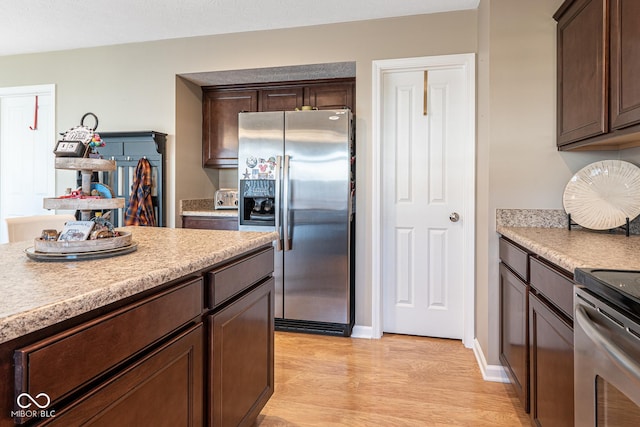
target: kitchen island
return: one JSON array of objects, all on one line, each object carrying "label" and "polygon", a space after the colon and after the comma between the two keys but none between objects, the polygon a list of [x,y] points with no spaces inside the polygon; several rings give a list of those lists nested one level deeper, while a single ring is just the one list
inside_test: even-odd
[{"label": "kitchen island", "polygon": [[29,259],[24,252],[34,242],[22,242],[0,245],[0,256],[3,266],[0,275],[0,427],[39,420],[45,425],[74,425],[89,421],[110,425],[250,425],[273,392],[273,264],[272,241],[278,236],[274,233],[265,233],[134,227],[125,227],[137,244],[137,250],[130,254],[90,261],[40,262]]}]

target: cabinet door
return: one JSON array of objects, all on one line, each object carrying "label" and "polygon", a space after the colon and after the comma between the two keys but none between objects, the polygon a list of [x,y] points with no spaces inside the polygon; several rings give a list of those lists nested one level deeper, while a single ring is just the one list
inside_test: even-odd
[{"label": "cabinet door", "polygon": [[548,304],[531,293],[529,301],[530,305],[530,320],[531,404],[530,414],[533,424],[540,426],[557,426],[561,427],[574,425],[574,397],[573,328],[567,319],[550,309]]},{"label": "cabinet door", "polygon": [[265,89],[260,90],[260,111],[292,111],[303,105],[303,87],[279,87],[281,88]]},{"label": "cabinet door", "polygon": [[613,0],[611,11],[611,51],[610,55],[611,69],[611,129],[619,129],[640,122],[640,81],[638,77],[640,73],[640,26],[638,22],[640,18],[640,2],[636,0]]},{"label": "cabinet door", "polygon": [[203,426],[203,378],[203,325],[199,323],[162,346],[113,378],[68,406],[55,412],[55,417],[46,419],[42,425],[53,426],[73,426],[80,425],[103,426]]},{"label": "cabinet door", "polygon": [[238,142],[238,113],[244,111],[254,112],[258,110],[258,92],[254,90],[227,90],[223,89],[203,92],[203,166],[218,168],[237,168]]},{"label": "cabinet door", "polygon": [[557,98],[557,142],[559,146],[608,132],[608,85],[607,76],[608,28],[605,10],[606,0],[577,0],[559,17],[557,36]]},{"label": "cabinet door", "polygon": [[219,427],[234,426],[249,426],[253,424],[259,413],[273,393],[274,389],[273,357],[274,345],[274,279],[270,277],[267,281],[222,310],[208,317],[209,353],[213,358],[209,362],[209,377],[208,381],[210,405],[209,412],[209,425]]},{"label": "cabinet door", "polygon": [[500,354],[500,360],[505,368],[513,386],[526,412],[529,412],[529,359],[528,320],[528,286],[501,262],[500,265],[500,303],[501,325]]},{"label": "cabinet door", "polygon": [[305,104],[310,105],[319,109],[330,109],[347,107],[355,112],[355,97],[354,99],[355,85],[353,82],[345,82],[343,83],[325,83],[314,85],[310,85],[305,88]]}]

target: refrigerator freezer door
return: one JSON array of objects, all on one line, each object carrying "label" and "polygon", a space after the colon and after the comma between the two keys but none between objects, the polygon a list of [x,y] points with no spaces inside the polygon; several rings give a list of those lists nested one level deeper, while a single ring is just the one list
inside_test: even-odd
[{"label": "refrigerator freezer door", "polygon": [[239,127],[238,134],[239,143],[238,154],[238,179],[275,179],[275,163],[277,156],[282,155],[284,148],[284,112],[258,112],[256,113],[239,113],[238,118]]},{"label": "refrigerator freezer door", "polygon": [[283,212],[283,226],[289,234],[282,237],[290,240],[290,249],[285,251],[284,270],[285,281],[284,296],[284,318],[289,319],[346,324],[350,322],[349,238],[350,127],[351,115],[348,110],[332,111],[285,112],[285,154],[289,160],[289,182],[282,185],[288,187],[288,212]]},{"label": "refrigerator freezer door", "polygon": [[[284,112],[261,112],[259,113],[240,113],[238,117],[239,123],[238,176],[239,180],[246,179],[276,179],[276,192],[279,193],[279,167],[277,167],[277,158],[282,155],[284,148]],[[275,318],[283,318],[283,253],[280,249],[279,242],[274,242],[274,263],[275,293]],[[253,225],[249,226],[239,225],[239,231],[279,231],[281,218],[276,218],[276,227],[272,226],[261,227]],[[280,207],[276,206],[276,215],[280,215]],[[281,195],[277,194],[275,199],[279,201]],[[239,199],[244,195],[238,194]]]}]

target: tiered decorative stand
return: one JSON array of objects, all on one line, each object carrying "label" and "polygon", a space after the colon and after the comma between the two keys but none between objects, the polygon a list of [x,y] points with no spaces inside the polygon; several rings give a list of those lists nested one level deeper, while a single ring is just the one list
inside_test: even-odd
[{"label": "tiered decorative stand", "polygon": [[[83,199],[79,198],[45,198],[43,204],[44,209],[69,210],[77,210],[81,211],[81,220],[86,221],[91,219],[91,213],[93,210],[114,209],[120,209],[124,207],[124,198],[118,198]],[[114,171],[116,168],[116,162],[112,160],[84,158],[67,158],[59,157],[55,159],[55,169],[80,170],[82,178],[82,193],[89,196],[91,192],[91,178],[94,171]]]},{"label": "tiered decorative stand", "polygon": [[[30,258],[42,261],[71,260],[94,259],[119,255],[135,251],[138,246],[131,239],[131,232],[119,231],[119,236],[92,240],[72,241],[52,241],[44,240],[37,236],[34,241],[34,247],[25,251]],[[125,202],[124,198],[45,198],[42,205],[45,209],[68,210],[77,210],[81,212],[81,220],[86,221],[91,220],[91,213],[95,210],[123,209]],[[55,161],[55,169],[80,170],[82,178],[82,194],[86,196],[91,195],[91,179],[93,172],[106,172],[116,170],[116,162],[111,160],[86,158],[58,157]]]}]

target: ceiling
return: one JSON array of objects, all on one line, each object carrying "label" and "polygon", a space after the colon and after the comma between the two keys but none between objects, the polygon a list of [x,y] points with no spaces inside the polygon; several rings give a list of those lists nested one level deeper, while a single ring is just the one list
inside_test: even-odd
[{"label": "ceiling", "polygon": [[197,36],[305,26],[472,9],[477,9],[480,0],[226,0],[5,0],[0,2],[0,56],[61,50]]}]

